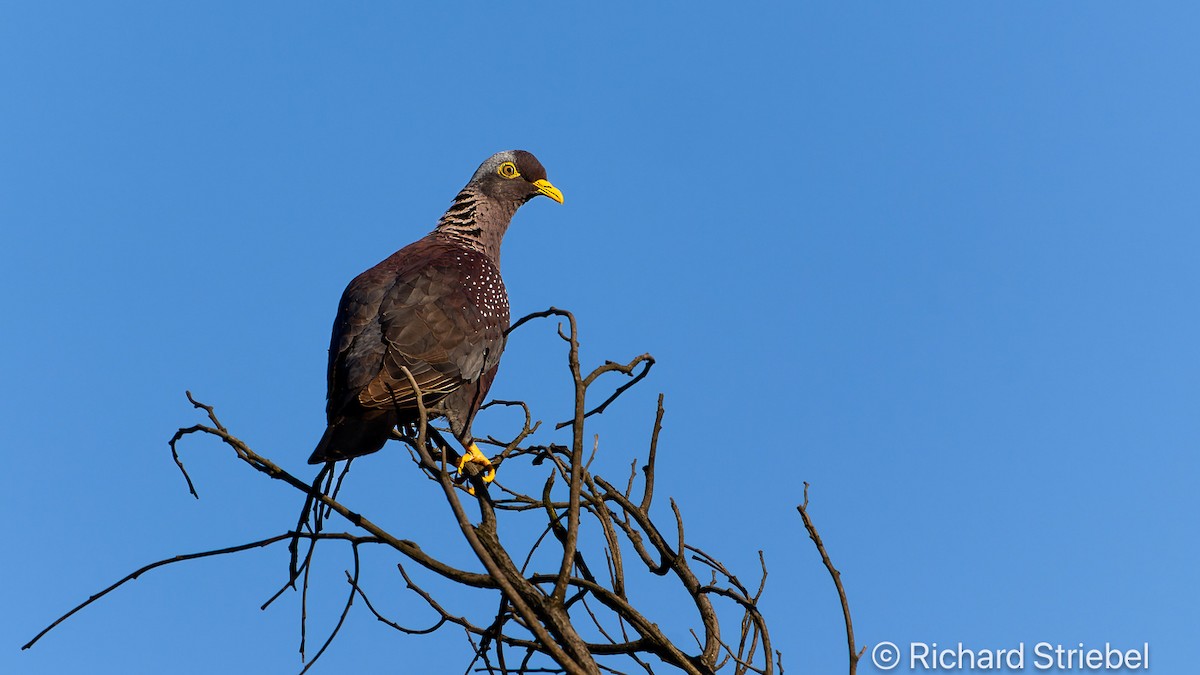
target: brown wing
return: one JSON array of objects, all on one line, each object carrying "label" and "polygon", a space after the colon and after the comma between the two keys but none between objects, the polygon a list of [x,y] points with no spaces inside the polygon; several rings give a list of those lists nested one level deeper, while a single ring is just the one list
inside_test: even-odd
[{"label": "brown wing", "polygon": [[351,282],[343,296],[335,324],[329,370],[330,395],[328,410],[331,424],[356,409],[400,412],[399,424],[416,418],[415,394],[402,368],[409,368],[430,407],[465,384],[474,382],[498,364],[509,319],[507,296],[497,269],[484,255],[432,235],[406,247]]}]

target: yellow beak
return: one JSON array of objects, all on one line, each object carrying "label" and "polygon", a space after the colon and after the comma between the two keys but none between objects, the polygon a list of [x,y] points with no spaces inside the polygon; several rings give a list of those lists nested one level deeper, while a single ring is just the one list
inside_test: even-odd
[{"label": "yellow beak", "polygon": [[548,180],[540,179],[531,183],[537,188],[539,193],[552,199],[561,204],[565,201],[562,192],[552,185]]}]

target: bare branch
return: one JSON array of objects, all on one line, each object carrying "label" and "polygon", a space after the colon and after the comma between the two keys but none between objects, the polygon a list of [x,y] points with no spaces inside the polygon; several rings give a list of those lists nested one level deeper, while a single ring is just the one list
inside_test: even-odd
[{"label": "bare branch", "polygon": [[336,624],[325,641],[313,657],[301,671],[301,675],[307,672],[321,657],[340,631],[353,603],[360,572],[360,560],[357,544],[352,546],[354,566],[353,574],[347,573],[351,589],[338,620]]},{"label": "bare branch", "polygon": [[138,569],[90,597],[54,621],[41,631],[32,639],[22,646],[22,650],[29,649],[47,633],[79,611],[130,581],[135,580],[145,573],[154,569],[179,562],[235,553],[252,549],[264,547],[298,535],[302,538],[316,538],[339,539],[363,543],[381,543],[381,540],[371,537],[355,537],[345,533],[319,535],[308,533],[287,532],[286,533],[239,545],[195,553],[179,555],[153,562]]},{"label": "bare branch", "polygon": [[[730,663],[735,673],[782,673],[782,656],[774,650],[758,603],[765,589],[767,568],[760,550],[761,579],[752,591],[716,557],[688,543],[679,503],[669,500],[674,531],[666,530],[651,516],[658,448],[664,417],[663,395],[658,397],[640,496],[634,494],[638,463],[633,460],[623,491],[592,472],[592,461],[599,454],[599,435],[584,428],[589,418],[601,414],[625,392],[646,377],[656,361],[645,353],[625,363],[607,361],[585,373],[581,365],[578,323],[573,313],[552,307],[516,320],[507,334],[535,318],[558,317],[556,332],[567,344],[567,362],[573,390],[571,419],[557,426],[572,428],[570,445],[536,440],[540,427],[528,405],[519,401],[490,401],[481,407],[519,407],[523,417],[520,431],[508,442],[491,436],[479,441],[500,449],[493,466],[516,460],[547,471],[539,493],[528,494],[518,486],[482,482],[479,467],[469,463],[454,477],[449,468],[459,455],[438,427],[412,372],[402,369],[415,396],[418,422],[393,430],[392,436],[403,443],[422,475],[436,483],[483,572],[453,567],[425,552],[417,543],[389,533],[339,499],[350,463],[335,479],[333,462],[323,466],[313,480],[301,480],[251,449],[220,422],[213,407],[186,395],[195,408],[205,411],[205,423],[179,428],[169,441],[172,456],[192,495],[198,493],[179,456],[178,442],[194,434],[214,436],[255,470],[305,495],[294,530],[243,545],[163,559],[139,569],[67,612],[26,644],[25,649],[78,611],[149,570],[190,559],[229,554],[288,540],[287,581],[263,604],[264,609],[289,589],[299,592],[301,653],[305,651],[310,583],[319,583],[311,562],[318,542],[340,540],[352,547],[353,568],[344,572],[349,589],[334,626],[304,669],[305,673],[326,653],[344,627],[357,596],[376,619],[406,635],[424,635],[452,626],[463,631],[473,654],[465,672],[594,674],[635,670],[652,674],[651,660],[657,659],[672,669],[695,675],[713,674]],[[435,614],[427,628],[409,628],[383,614],[364,591],[359,547],[367,543],[392,556],[394,551],[432,573],[432,582],[419,586],[401,561],[396,564],[405,585]],[[654,616],[656,607],[634,607],[627,592],[631,575],[658,575],[678,584],[692,600],[692,616]],[[469,587],[495,601],[472,603],[468,612],[453,611],[439,599],[441,586]],[[629,378],[594,408],[587,405],[588,392],[606,374],[616,372]],[[842,599],[851,651],[855,651],[843,589],[804,508],[801,515],[835,581]],[[500,515],[507,531],[523,527],[529,536],[519,552],[500,540]],[[684,624],[696,644],[674,644],[661,623]],[[346,521],[354,533],[323,531],[334,513]],[[478,510],[476,522],[468,514],[468,489]],[[722,640],[722,620],[735,636],[732,644]],[[594,439],[585,457],[586,438]],[[308,540],[301,556],[300,540]]]},{"label": "bare branch", "polygon": [[663,400],[664,396],[660,393],[658,397],[655,423],[652,432],[647,463],[643,468],[645,479],[645,486],[640,508],[644,512],[648,514],[652,499],[654,484],[654,470],[656,461],[658,440],[662,429],[662,421],[664,414]]},{"label": "bare branch", "polygon": [[841,579],[840,572],[835,568],[815,527],[807,512],[809,483],[805,481],[804,486],[804,503],[796,507],[801,516],[806,530],[817,548],[823,563],[829,572],[833,580],[840,600],[845,626],[849,659],[849,675],[855,675],[857,663],[865,649],[857,651],[848,600]]}]

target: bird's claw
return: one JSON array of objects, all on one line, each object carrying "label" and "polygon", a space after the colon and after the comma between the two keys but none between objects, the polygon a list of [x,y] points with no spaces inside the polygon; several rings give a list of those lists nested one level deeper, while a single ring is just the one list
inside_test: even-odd
[{"label": "bird's claw", "polygon": [[[479,449],[476,444],[472,443],[467,449],[466,453],[462,455],[457,466],[457,470],[461,480],[465,478],[464,469],[468,463],[478,464],[486,467],[486,471],[480,477],[485,483],[489,483],[493,481],[496,474],[496,470],[488,458]],[[468,492],[473,495],[474,491],[473,487],[468,486]]]}]

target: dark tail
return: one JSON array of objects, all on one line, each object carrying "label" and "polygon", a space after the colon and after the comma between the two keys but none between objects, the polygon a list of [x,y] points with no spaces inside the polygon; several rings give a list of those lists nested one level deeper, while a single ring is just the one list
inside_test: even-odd
[{"label": "dark tail", "polygon": [[393,426],[388,420],[343,420],[328,427],[308,461],[309,465],[348,459],[372,453],[381,449],[390,437]]}]

